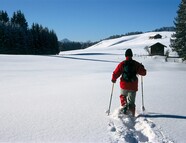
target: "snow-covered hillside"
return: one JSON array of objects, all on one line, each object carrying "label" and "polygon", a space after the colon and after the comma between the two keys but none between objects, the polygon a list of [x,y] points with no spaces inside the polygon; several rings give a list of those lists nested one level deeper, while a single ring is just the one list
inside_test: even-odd
[{"label": "snow-covered hillside", "polygon": [[[94,49],[96,48],[100,49],[101,48],[108,48],[108,47],[113,49],[114,48],[118,49],[122,49],[129,48],[130,47],[135,49],[138,48],[144,51],[144,47],[152,45],[157,42],[160,42],[166,46],[167,46],[168,49],[171,50],[169,47],[170,43],[170,38],[173,33],[174,32],[151,32],[147,33],[137,35],[125,36],[124,36],[120,38],[108,40],[101,41],[101,42],[91,47],[89,47]],[[150,36],[153,36],[157,34],[159,34],[163,37],[160,39],[149,39]]]},{"label": "snow-covered hillside", "polygon": [[[148,37],[157,33],[148,33],[131,36],[127,36],[116,39],[103,41],[87,49],[74,51],[63,52],[56,56],[28,56],[6,55],[0,55],[0,88],[0,142],[75,142],[102,142],[106,143],[113,142],[131,142],[178,142],[180,143],[185,142],[186,126],[186,114],[184,98],[186,90],[185,88],[186,78],[185,73],[186,69],[186,65],[182,63],[172,62],[165,62],[164,57],[156,56],[148,57],[144,47],[152,44],[158,41],[165,45],[169,50],[169,45],[171,32],[161,32],[163,39],[150,39]],[[111,109],[111,115],[107,116],[105,112],[108,107],[112,84],[110,80],[113,71],[119,62],[123,60],[126,48],[131,48],[135,54],[134,59],[144,64],[148,72],[146,77],[144,77],[144,98],[146,111],[145,116],[141,114],[141,86],[140,82],[136,100],[138,117],[134,120],[129,118],[118,118],[118,111],[120,106],[119,97],[120,92],[119,85],[119,81],[115,84]]]}]

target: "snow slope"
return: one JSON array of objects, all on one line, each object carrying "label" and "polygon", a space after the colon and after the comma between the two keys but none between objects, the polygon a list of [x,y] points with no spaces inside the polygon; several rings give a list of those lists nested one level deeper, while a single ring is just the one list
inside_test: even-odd
[{"label": "snow slope", "polygon": [[[184,98],[186,90],[185,88],[186,78],[185,73],[186,69],[186,65],[182,63],[172,62],[165,62],[164,57],[155,56],[153,57],[143,56],[147,54],[144,47],[158,41],[164,44],[169,50],[169,39],[172,32],[162,32],[163,38],[158,40],[147,39],[149,36],[156,33],[148,33],[131,36],[127,36],[116,39],[103,41],[87,49],[67,52],[63,52],[56,56],[27,56],[5,55],[0,55],[0,88],[0,142],[75,142],[73,143],[82,142],[140,142],[185,142],[186,138],[186,114]],[[109,101],[112,83],[111,82],[111,75],[118,63],[124,59],[124,53],[127,48],[132,48],[135,55],[134,59],[144,64],[148,72],[147,76],[144,79],[144,92],[146,113],[142,116],[141,105],[141,85],[139,81],[139,89],[136,100],[138,117],[134,120],[129,118],[118,118],[118,111],[120,106],[119,101],[119,81],[115,84],[110,116],[106,116],[105,112],[108,108]]]}]

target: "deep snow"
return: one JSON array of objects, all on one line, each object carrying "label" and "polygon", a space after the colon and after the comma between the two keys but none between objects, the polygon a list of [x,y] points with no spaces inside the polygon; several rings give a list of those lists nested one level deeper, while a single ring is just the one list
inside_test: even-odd
[{"label": "deep snow", "polygon": [[[159,32],[164,38],[157,40],[147,38],[157,33],[148,33],[131,36],[127,36],[116,39],[103,41],[87,49],[60,53],[60,55],[52,56],[27,56],[5,55],[0,55],[0,88],[0,142],[89,142],[177,142],[181,143],[186,141],[186,114],[184,98],[186,90],[185,88],[186,78],[185,74],[186,68],[186,64],[179,62],[165,62],[164,57],[156,56],[148,57],[144,47],[152,44],[158,41],[166,45],[169,50],[169,39],[172,33],[170,32]],[[147,75],[144,79],[144,95],[146,112],[144,117],[141,114],[141,85],[139,79],[139,89],[136,100],[137,108],[137,113],[141,115],[134,120],[127,118],[118,118],[118,111],[120,107],[119,100],[119,81],[115,84],[110,117],[105,112],[108,108],[109,101],[112,83],[110,82],[112,73],[118,63],[124,59],[124,53],[127,48],[132,48],[134,55],[134,59],[144,64],[147,70]],[[176,55],[172,51],[171,55]]]}]

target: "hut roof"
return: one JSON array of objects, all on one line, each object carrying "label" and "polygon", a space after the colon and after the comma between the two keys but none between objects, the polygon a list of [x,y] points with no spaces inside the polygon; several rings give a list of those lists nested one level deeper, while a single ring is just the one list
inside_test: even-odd
[{"label": "hut roof", "polygon": [[161,45],[165,47],[168,47],[159,42],[156,43],[149,46],[150,48],[154,46],[155,45]]}]

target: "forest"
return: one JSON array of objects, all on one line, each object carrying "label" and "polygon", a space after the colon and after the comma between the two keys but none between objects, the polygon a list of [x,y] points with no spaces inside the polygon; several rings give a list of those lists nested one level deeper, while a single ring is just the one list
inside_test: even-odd
[{"label": "forest", "polygon": [[43,55],[58,54],[59,52],[58,38],[54,30],[50,30],[46,27],[43,27],[42,25],[35,23],[32,24],[31,28],[28,27],[28,24],[26,19],[23,13],[19,10],[16,12],[14,12],[12,17],[10,19],[6,11],[0,11],[0,54],[11,54],[38,55]]}]

